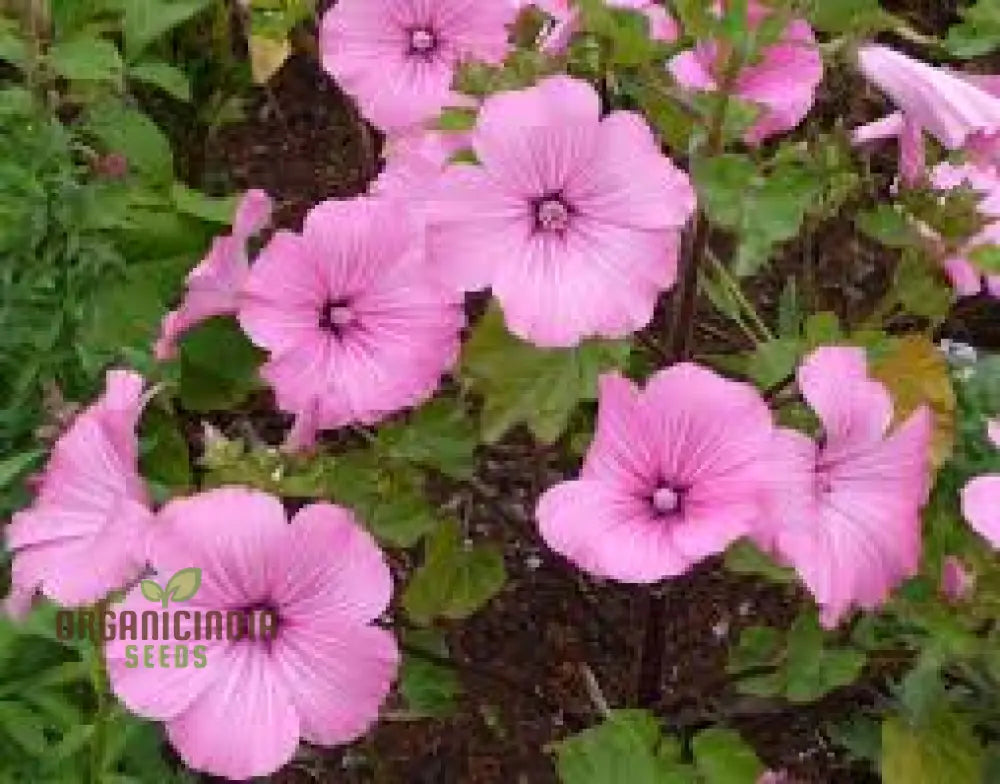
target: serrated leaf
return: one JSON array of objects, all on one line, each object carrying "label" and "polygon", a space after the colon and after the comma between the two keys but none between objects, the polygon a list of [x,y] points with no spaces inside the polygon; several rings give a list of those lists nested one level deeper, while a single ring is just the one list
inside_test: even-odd
[{"label": "serrated leaf", "polygon": [[455,669],[421,657],[410,650],[422,651],[440,658],[448,658],[448,648],[440,632],[428,629],[408,631],[403,638],[407,647],[400,670],[399,690],[411,712],[437,718],[450,715],[455,711],[461,688]]},{"label": "serrated leaf", "polygon": [[630,347],[626,341],[586,341],[575,349],[541,349],[514,338],[506,329],[500,309],[493,305],[476,326],[464,349],[460,375],[465,386],[483,397],[481,427],[484,440],[493,444],[517,424],[524,423],[539,440],[545,443],[553,443],[560,437],[579,403],[596,399],[598,376],[604,371],[625,366]]},{"label": "serrated leaf", "polygon": [[156,582],[151,580],[145,579],[140,582],[140,590],[143,596],[150,601],[157,602],[162,602],[164,596],[164,592]]},{"label": "serrated leaf", "polygon": [[506,572],[501,551],[491,545],[477,545],[466,547],[463,543],[459,526],[453,521],[446,521],[426,540],[424,562],[413,575],[403,595],[403,606],[410,618],[418,624],[427,624],[435,618],[461,620],[475,613],[499,592],[506,581]]},{"label": "serrated leaf", "polygon": [[82,81],[105,82],[116,84],[121,82],[124,66],[117,47],[108,39],[93,37],[81,37],[55,43],[49,50],[45,60],[55,73],[71,81]]},{"label": "serrated leaf", "polygon": [[585,730],[556,744],[557,770],[561,784],[663,784],[693,784],[698,780],[692,767],[679,762],[679,745],[672,738],[663,736],[659,720],[649,711],[630,709],[613,710],[603,723]]},{"label": "serrated leaf", "polygon": [[189,567],[180,570],[171,577],[164,589],[164,593],[174,601],[182,602],[187,601],[194,597],[201,585],[202,571],[200,567]]},{"label": "serrated leaf", "polygon": [[421,407],[405,422],[397,422],[379,429],[375,447],[389,459],[413,463],[435,469],[448,476],[459,479],[469,478],[473,472],[473,454],[477,444],[476,431],[460,401],[448,399],[437,399]]},{"label": "serrated leaf", "polygon": [[945,358],[929,340],[917,334],[891,339],[886,351],[871,362],[871,375],[886,385],[892,395],[895,413],[894,424],[898,426],[920,406],[927,405],[933,414],[933,429],[931,443],[932,464],[938,468],[949,458],[954,447],[956,400]]},{"label": "serrated leaf", "polygon": [[145,61],[129,66],[128,73],[129,78],[158,88],[179,101],[189,103],[192,98],[190,82],[186,73],[178,68],[163,61]]},{"label": "serrated leaf", "polygon": [[753,748],[735,731],[717,728],[711,728],[699,732],[692,741],[692,748],[697,768],[705,784],[755,784],[765,769]]},{"label": "serrated leaf", "polygon": [[853,683],[860,675],[866,663],[866,656],[862,652],[848,648],[834,648],[826,646],[825,633],[819,625],[814,612],[800,614],[788,634],[788,644],[784,669],[786,681],[785,695],[789,701],[796,703],[813,702],[831,691]]}]

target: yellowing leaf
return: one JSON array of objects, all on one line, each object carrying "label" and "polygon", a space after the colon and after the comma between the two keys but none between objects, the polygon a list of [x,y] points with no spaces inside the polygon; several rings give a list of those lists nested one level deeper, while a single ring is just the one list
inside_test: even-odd
[{"label": "yellowing leaf", "polygon": [[291,48],[287,39],[278,39],[257,35],[251,35],[249,41],[249,47],[253,80],[256,84],[261,85],[267,83],[282,66],[291,53]]},{"label": "yellowing leaf", "polygon": [[882,755],[880,764],[882,779],[885,784],[939,784],[944,781],[953,784],[979,784],[983,764],[982,749],[967,721],[963,717],[941,710],[925,726],[913,728],[900,718],[893,716],[886,718],[882,726]]},{"label": "yellowing leaf", "polygon": [[899,424],[921,405],[927,405],[933,413],[932,462],[935,467],[940,467],[950,456],[954,445],[956,400],[945,359],[931,342],[921,336],[911,335],[892,340],[888,345],[888,349],[872,363],[872,375],[888,387],[895,405],[895,424]]}]

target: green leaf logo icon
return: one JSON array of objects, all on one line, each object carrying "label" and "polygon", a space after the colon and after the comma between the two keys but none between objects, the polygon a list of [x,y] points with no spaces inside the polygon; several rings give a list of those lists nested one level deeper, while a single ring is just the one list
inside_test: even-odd
[{"label": "green leaf logo icon", "polygon": [[171,600],[181,602],[186,601],[194,597],[200,587],[202,572],[200,568],[190,567],[180,570],[171,577],[165,588],[161,588],[154,580],[141,580],[140,589],[143,596],[151,601],[160,602],[165,609]]}]

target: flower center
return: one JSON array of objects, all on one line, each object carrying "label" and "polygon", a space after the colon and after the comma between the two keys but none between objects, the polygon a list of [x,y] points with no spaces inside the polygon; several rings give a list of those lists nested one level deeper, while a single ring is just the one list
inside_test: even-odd
[{"label": "flower center", "polygon": [[239,641],[262,643],[269,648],[277,638],[282,624],[280,613],[277,606],[269,601],[265,601],[244,607],[240,609],[242,616],[241,627],[238,634]]},{"label": "flower center", "polygon": [[660,486],[654,493],[652,497],[652,503],[655,510],[662,515],[667,515],[675,513],[679,511],[681,504],[681,494],[674,488],[667,486]]},{"label": "flower center", "polygon": [[564,232],[568,229],[571,217],[571,209],[559,195],[542,197],[535,205],[535,220],[537,228],[542,231],[560,233]]},{"label": "flower center", "polygon": [[321,329],[337,336],[354,321],[354,314],[347,300],[328,300],[320,309],[318,325]]},{"label": "flower center", "polygon": [[428,28],[415,28],[409,31],[409,54],[425,55],[430,53],[436,49],[438,44],[437,38],[434,32]]}]

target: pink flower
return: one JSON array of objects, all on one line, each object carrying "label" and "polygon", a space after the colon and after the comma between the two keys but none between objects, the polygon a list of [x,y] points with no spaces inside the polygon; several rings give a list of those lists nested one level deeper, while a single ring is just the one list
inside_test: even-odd
[{"label": "pink flower", "polygon": [[942,566],[941,583],[940,589],[945,598],[952,602],[959,602],[966,598],[974,589],[975,577],[956,556],[947,556]]},{"label": "pink flower", "polygon": [[602,376],[597,430],[579,479],[549,487],[540,500],[536,514],[543,539],[552,548],[589,573],[629,583],[651,583],[686,572],[698,561],[720,552],[748,532],[758,515],[765,457],[774,433],[770,412],[756,391],[748,385],[731,381],[695,364],[678,364],[657,373],[642,392],[617,373]]},{"label": "pink flower", "polygon": [[[277,617],[276,635],[186,643],[189,649],[203,644],[204,666],[146,668],[128,664],[128,638],[106,644],[112,689],[129,709],[144,717],[165,722],[168,738],[189,767],[238,780],[270,774],[292,758],[300,738],[319,745],[343,744],[362,736],[375,720],[395,676],[400,656],[393,636],[371,623],[388,607],[392,592],[392,579],[383,554],[347,510],[324,502],[303,508],[288,525],[281,501],[258,491],[227,487],[169,503],[159,515],[157,536],[151,540],[151,560],[163,582],[182,568],[200,567],[203,578],[195,596],[184,603],[184,631],[191,635],[196,613],[240,611],[245,619],[267,611]],[[116,610],[159,610],[135,587]]]},{"label": "pink flower", "polygon": [[[823,77],[822,62],[814,32],[805,20],[796,18],[790,20],[777,43],[763,48],[759,61],[744,66],[737,75],[733,85],[734,96],[761,107],[761,115],[744,136],[746,144],[757,145],[769,137],[795,128],[806,116],[814,103],[816,90]],[[720,89],[726,65],[717,42],[713,40],[698,42],[694,49],[682,52],[671,59],[668,65],[670,72],[681,86],[691,91],[712,92]],[[749,2],[749,22],[755,28],[765,20],[771,11],[756,0]]]},{"label": "pink flower", "polygon": [[386,131],[403,129],[420,124],[434,117],[445,107],[463,99],[450,89],[459,64],[469,59],[495,64],[502,63],[509,49],[507,26],[513,22],[517,10],[508,2],[470,2],[466,0],[341,0],[322,17],[320,44],[323,66],[358,102],[362,112],[373,124]]},{"label": "pink flower", "polygon": [[585,81],[555,75],[528,89],[492,95],[485,101],[471,140],[480,165],[454,163],[446,169],[427,205],[429,259],[442,279],[457,290],[469,291],[491,286],[505,313],[507,325],[516,334],[541,346],[572,346],[591,336],[621,337],[644,327],[651,319],[659,293],[670,288],[675,281],[680,232],[695,208],[695,195],[686,175],[661,153],[646,122],[636,113],[617,111],[601,120],[599,97]]},{"label": "pink flower", "polygon": [[[542,37],[540,50],[555,54],[565,51],[574,35],[578,31],[580,22],[579,9],[568,0],[530,0],[519,5],[536,5],[554,19],[553,27]],[[649,35],[652,40],[669,43],[678,39],[680,32],[677,23],[664,7],[651,0],[605,0],[608,7],[639,11],[646,17],[649,27]]]},{"label": "pink flower", "polygon": [[800,391],[823,425],[823,438],[819,445],[798,431],[779,430],[774,443],[767,511],[758,524],[754,539],[795,568],[821,608],[821,621],[831,628],[854,606],[872,610],[884,602],[893,588],[917,572],[920,550],[920,510],[928,497],[931,414],[923,407],[890,434],[894,402],[882,384],[869,378],[863,348],[826,347],[818,349],[805,360],[797,373]]},{"label": "pink flower", "polygon": [[[1000,549],[1000,475],[991,474],[978,477],[967,483],[962,492],[961,499],[963,514],[970,526],[996,549]],[[988,423],[988,435],[994,446],[1000,447],[1000,420],[993,420]]]},{"label": "pink flower", "polygon": [[854,142],[860,144],[896,137],[900,139],[901,172],[904,183],[912,185],[922,177],[925,159],[923,133],[927,131],[949,150],[957,150],[966,145],[991,148],[990,139],[1000,131],[1000,99],[990,92],[996,90],[995,83],[976,77],[925,64],[884,46],[871,44],[861,47],[858,54],[859,66],[865,77],[889,96],[900,110],[883,119],[854,130]]},{"label": "pink flower", "polygon": [[401,199],[412,209],[425,201],[432,185],[444,170],[449,160],[458,152],[470,146],[470,135],[465,132],[454,132],[420,129],[416,132],[399,135],[386,141],[385,166],[369,190],[372,194]]},{"label": "pink flower", "polygon": [[240,293],[249,271],[247,248],[248,241],[259,234],[270,220],[273,204],[268,194],[260,190],[249,190],[243,197],[237,208],[230,234],[216,238],[207,256],[188,275],[185,297],[178,309],[170,312],[163,319],[160,336],[154,349],[157,359],[163,361],[175,357],[178,340],[183,333],[205,320],[214,316],[233,314],[237,311]]},{"label": "pink flower", "polygon": [[135,430],[144,405],[141,375],[116,369],[107,373],[105,392],[99,400],[79,414],[65,434],[55,444],[32,507],[15,514],[6,531],[6,546],[15,552],[12,570],[13,589],[8,609],[16,614],[24,611],[37,589],[60,605],[73,606],[95,602],[137,576],[145,562],[146,526],[151,517],[145,486],[138,473],[138,442]]},{"label": "pink flower", "polygon": [[297,449],[313,443],[316,431],[356,422],[371,424],[398,410],[418,404],[430,396],[457,357],[464,316],[457,297],[429,282],[419,230],[396,201],[364,197],[348,201],[327,201],[315,206],[306,217],[302,235],[280,230],[260,253],[246,283],[238,316],[245,331],[256,344],[271,354],[261,373],[275,389],[279,407],[297,417],[287,445]]}]

